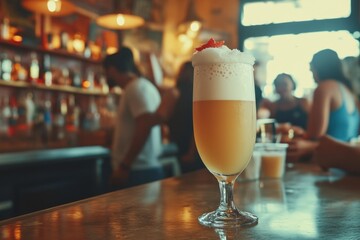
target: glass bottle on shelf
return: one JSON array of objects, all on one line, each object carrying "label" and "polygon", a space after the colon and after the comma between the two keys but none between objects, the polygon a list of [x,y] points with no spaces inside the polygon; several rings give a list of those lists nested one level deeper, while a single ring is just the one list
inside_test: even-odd
[{"label": "glass bottle on shelf", "polygon": [[25,95],[22,91],[21,94],[17,96],[18,97],[14,99],[17,99],[17,111],[18,117],[16,127],[17,131],[23,135],[27,133],[28,132],[28,128],[26,114],[26,102],[25,104],[26,98],[26,93]]},{"label": "glass bottle on shelf", "polygon": [[44,56],[44,84],[47,86],[51,86],[53,81],[53,76],[51,68],[51,59],[49,55],[47,54],[45,55]]},{"label": "glass bottle on shelf", "polygon": [[11,110],[9,104],[9,96],[7,95],[6,94],[2,100],[2,102],[0,116],[0,127],[1,135],[8,135],[9,121],[9,119],[11,115]]},{"label": "glass bottle on shelf", "polygon": [[32,52],[31,55],[30,70],[29,79],[30,83],[35,84],[37,84],[39,82],[40,72],[40,68],[37,54],[34,52]]},{"label": "glass bottle on shelf", "polygon": [[64,94],[59,94],[54,107],[54,122],[53,122],[55,137],[57,139],[63,139],[65,136],[65,116],[67,115],[68,109],[66,101]]},{"label": "glass bottle on shelf", "polygon": [[76,104],[75,100],[75,96],[72,94],[68,96],[68,109],[66,117],[66,129],[69,131],[77,131],[78,127],[79,127],[79,123],[80,109]]},{"label": "glass bottle on shelf", "polygon": [[9,18],[7,18],[5,17],[2,22],[1,29],[1,38],[5,40],[9,40],[10,38],[10,22]]},{"label": "glass bottle on shelf", "polygon": [[90,42],[88,41],[86,41],[85,46],[84,52],[84,56],[85,58],[89,58],[89,60],[92,56],[91,48],[90,46]]},{"label": "glass bottle on shelf", "polygon": [[80,109],[76,104],[75,100],[75,96],[72,94],[68,96],[68,109],[66,117],[66,126],[67,138],[69,146],[75,146],[77,142],[77,134],[79,126],[80,113]]},{"label": "glass bottle on shelf", "polygon": [[51,110],[52,108],[51,95],[48,93],[46,93],[35,91],[34,97],[35,107],[34,120],[32,130],[32,132],[35,138],[35,144],[41,144],[41,146],[47,146],[52,132],[52,114]]},{"label": "glass bottle on shelf", "polygon": [[61,70],[61,76],[59,78],[57,83],[60,85],[66,86],[64,85],[70,85],[71,82],[70,77],[70,73],[68,68],[67,67],[63,67]]},{"label": "glass bottle on shelf", "polygon": [[74,71],[73,76],[72,86],[74,87],[81,88],[82,86],[82,80],[81,73],[78,71]]},{"label": "glass bottle on shelf", "polygon": [[33,98],[33,93],[29,92],[26,95],[25,101],[26,117],[26,123],[28,127],[30,133],[33,126],[34,118],[35,118],[36,108]]},{"label": "glass bottle on shelf", "polygon": [[10,109],[10,114],[8,128],[8,133],[9,137],[11,137],[15,135],[16,131],[17,121],[19,116],[18,113],[18,109],[17,102],[15,96],[11,96],[10,99],[9,103]]},{"label": "glass bottle on shelf", "polygon": [[1,71],[1,76],[0,78],[5,81],[10,81],[11,79],[11,74],[13,66],[12,61],[7,53],[3,53],[1,57],[1,67],[0,65]]},{"label": "glass bottle on shelf", "polygon": [[104,93],[109,93],[109,87],[107,83],[106,78],[103,74],[101,74],[99,79],[99,83],[102,91]]},{"label": "glass bottle on shelf", "polygon": [[27,75],[27,71],[25,67],[24,67],[22,63],[21,58],[19,55],[15,55],[14,60],[14,61],[11,74],[11,79],[14,81],[26,81]]},{"label": "glass bottle on shelf", "polygon": [[86,113],[84,118],[83,125],[84,130],[93,131],[100,129],[100,115],[98,111],[97,105],[95,101],[95,98],[92,96],[90,99],[88,109]]},{"label": "glass bottle on shelf", "polygon": [[94,90],[95,78],[94,73],[93,71],[89,69],[87,72],[86,77],[87,78],[83,81],[82,85],[84,89],[87,89]]}]

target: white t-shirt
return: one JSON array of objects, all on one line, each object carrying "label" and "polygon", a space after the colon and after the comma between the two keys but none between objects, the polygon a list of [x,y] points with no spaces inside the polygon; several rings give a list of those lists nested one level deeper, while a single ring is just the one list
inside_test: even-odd
[{"label": "white t-shirt", "polygon": [[[118,167],[127,151],[131,143],[135,129],[135,118],[145,113],[152,113],[156,111],[160,103],[161,99],[159,92],[151,82],[143,78],[138,78],[131,81],[126,87],[122,93],[117,113],[112,151],[112,163],[114,168]],[[161,133],[160,126],[157,125],[152,128],[146,141],[141,151],[133,163],[131,169],[136,170],[146,169],[160,166],[158,159],[162,149],[161,138]]]}]

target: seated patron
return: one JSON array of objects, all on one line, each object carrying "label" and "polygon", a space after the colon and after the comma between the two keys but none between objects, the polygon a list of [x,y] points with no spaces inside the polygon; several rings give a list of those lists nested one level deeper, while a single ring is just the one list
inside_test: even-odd
[{"label": "seated patron", "polygon": [[309,115],[309,119],[305,138],[292,141],[289,147],[288,152],[289,159],[298,160],[307,155],[311,155],[318,144],[318,139],[324,135],[328,135],[339,141],[348,141],[359,134],[359,121],[360,121],[357,98],[354,94],[349,80],[345,78],[342,69],[341,61],[338,57],[337,53],[329,49],[325,49],[315,54],[310,64],[314,79],[318,85],[314,93],[312,106]]},{"label": "seated patron", "polygon": [[293,92],[296,88],[296,84],[291,75],[285,73],[281,73],[275,78],[274,83],[275,90],[279,97],[278,101],[268,103],[267,106],[271,112],[270,117],[275,119],[279,123],[288,123],[294,126],[300,127],[306,129],[307,122],[308,118],[308,114],[310,107],[309,101],[305,98],[298,98],[293,95]]}]

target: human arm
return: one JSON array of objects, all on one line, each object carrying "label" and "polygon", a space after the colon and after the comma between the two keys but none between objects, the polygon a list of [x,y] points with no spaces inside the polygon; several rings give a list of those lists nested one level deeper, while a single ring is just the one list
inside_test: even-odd
[{"label": "human arm", "polygon": [[300,98],[300,105],[303,110],[307,113],[309,113],[311,109],[311,105],[310,101],[306,98]]},{"label": "human arm", "polygon": [[309,159],[318,145],[318,141],[312,141],[300,138],[296,139],[295,139],[290,142],[289,141],[289,146],[287,150],[287,161],[292,162],[296,162],[302,160],[304,160],[304,158]]},{"label": "human arm", "polygon": [[131,141],[130,146],[123,159],[119,166],[113,170],[113,175],[112,173],[111,181],[113,185],[121,185],[125,184],[128,180],[131,167],[137,156],[140,152],[146,141],[149,135],[151,128],[161,122],[162,118],[156,113],[145,113],[135,118],[134,132]]},{"label": "human arm", "polygon": [[360,174],[360,146],[354,146],[346,143],[340,142],[328,136],[324,136],[319,140],[319,144],[315,151],[314,156],[314,160],[321,166],[326,169],[331,168],[339,168],[351,173]]},{"label": "human arm", "polygon": [[327,128],[329,123],[329,119],[331,103],[331,93],[330,89],[328,85],[323,83],[318,86],[314,93],[313,103],[309,114],[309,118],[307,130],[307,137],[310,139],[317,139],[326,133]]}]

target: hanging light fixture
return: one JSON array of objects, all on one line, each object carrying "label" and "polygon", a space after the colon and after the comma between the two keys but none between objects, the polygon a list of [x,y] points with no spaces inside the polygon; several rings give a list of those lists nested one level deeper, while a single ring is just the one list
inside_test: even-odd
[{"label": "hanging light fixture", "polygon": [[33,12],[48,15],[57,16],[61,16],[70,14],[74,12],[75,10],[75,5],[68,0],[23,0],[22,2],[22,6],[27,9]]},{"label": "hanging light fixture", "polygon": [[144,19],[139,16],[127,14],[119,13],[112,13],[114,14],[109,14],[101,16],[96,19],[97,24],[100,26],[110,29],[115,29],[119,30],[124,29],[129,29],[138,27],[142,26],[145,22]]},{"label": "hanging light fixture", "polygon": [[129,1],[115,1],[117,2],[113,2],[117,5],[113,8],[119,11],[101,16],[96,19],[97,24],[100,26],[110,29],[118,30],[129,29],[138,27],[142,26],[145,22],[143,18],[139,16],[130,13],[129,6],[127,6],[128,2]]}]

